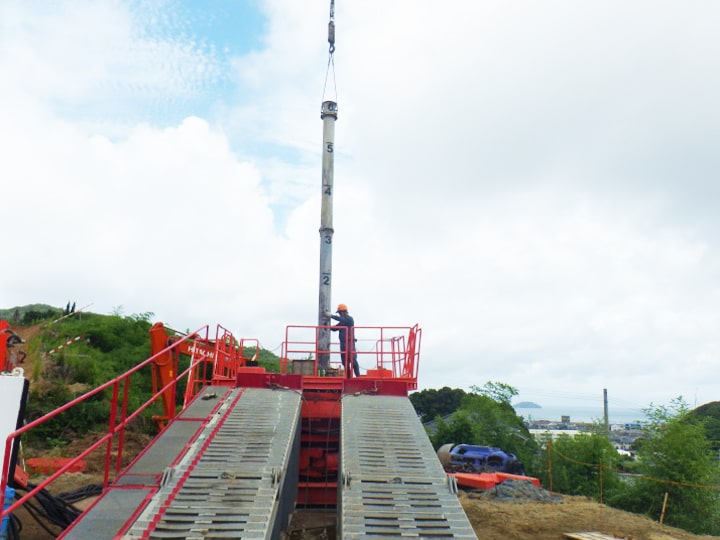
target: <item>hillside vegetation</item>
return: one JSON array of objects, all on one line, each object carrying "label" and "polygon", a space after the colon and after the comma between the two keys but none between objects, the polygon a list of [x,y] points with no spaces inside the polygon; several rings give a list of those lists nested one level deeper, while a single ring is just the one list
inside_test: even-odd
[{"label": "hillside vegetation", "polygon": [[[126,372],[151,356],[149,333],[153,313],[126,316],[89,313],[75,313],[59,320],[68,311],[38,304],[1,311],[23,318],[32,316],[33,326],[13,325],[13,329],[28,342],[22,345],[27,354],[22,367],[31,382],[26,413],[27,420],[31,421]],[[25,443],[40,447],[62,447],[72,440],[94,431],[106,430],[109,416],[110,389],[76,406],[73,411],[30,431]],[[135,410],[152,395],[152,382],[150,369],[146,368],[134,375],[129,389],[128,410]],[[153,433],[156,428],[150,417],[162,411],[158,408],[149,410],[132,427],[143,432]],[[270,371],[278,371],[279,358],[270,351],[260,350],[258,363]],[[189,357],[181,355],[179,369],[184,370],[189,366]],[[183,393],[178,392],[178,401]]]},{"label": "hillside vegetation", "polygon": [[517,391],[509,385],[490,382],[467,393],[456,389],[427,390],[410,395],[410,399],[424,420],[435,414],[430,435],[435,448],[450,443],[462,443],[498,447],[520,458],[528,474],[540,478],[543,485],[559,493],[586,497],[620,509],[657,518],[662,515],[666,523],[698,534],[720,534],[720,466],[717,449],[720,403],[712,403],[691,411],[680,397],[667,405],[648,407],[645,412],[650,421],[643,429],[643,435],[635,441],[634,457],[622,457],[616,450],[603,426],[595,425],[587,432],[573,437],[565,435],[551,442],[538,444],[529,433],[523,421],[510,404]]},{"label": "hillside vegetation", "polygon": [[29,304],[31,305],[19,306],[8,309],[0,309],[0,320],[6,320],[10,323],[16,325],[23,325],[27,326],[35,324],[42,321],[51,320],[62,315],[64,310],[44,304]]}]

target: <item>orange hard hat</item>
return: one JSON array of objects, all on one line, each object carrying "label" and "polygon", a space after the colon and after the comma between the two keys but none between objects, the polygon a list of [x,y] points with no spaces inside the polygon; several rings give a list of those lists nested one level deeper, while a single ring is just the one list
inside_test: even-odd
[{"label": "orange hard hat", "polygon": [[339,304],[337,308],[337,312],[348,311],[347,305],[345,304]]}]

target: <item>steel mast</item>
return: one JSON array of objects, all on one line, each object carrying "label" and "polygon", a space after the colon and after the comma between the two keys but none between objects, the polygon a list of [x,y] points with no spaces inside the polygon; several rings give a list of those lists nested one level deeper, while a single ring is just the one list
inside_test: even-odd
[{"label": "steel mast", "polygon": [[[338,115],[338,109],[336,101],[323,101],[321,109],[321,118],[323,122],[322,190],[321,202],[320,249],[318,327],[318,368],[323,372],[329,368],[330,328],[321,328],[330,324],[330,320],[327,314],[332,312],[331,307],[332,267],[333,217],[334,147],[335,125]],[[328,26],[329,57],[328,72],[332,63],[335,45],[334,0],[330,2],[330,18]]]}]

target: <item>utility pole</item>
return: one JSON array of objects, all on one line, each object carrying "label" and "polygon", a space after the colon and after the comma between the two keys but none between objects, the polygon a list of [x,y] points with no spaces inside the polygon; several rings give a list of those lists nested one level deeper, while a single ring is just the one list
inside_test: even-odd
[{"label": "utility pole", "polygon": [[608,401],[608,396],[607,389],[603,389],[603,393],[604,415],[604,423],[606,432],[609,432],[609,424]]},{"label": "utility pole", "polygon": [[[327,326],[330,322],[326,314],[331,311],[332,262],[333,222],[334,142],[335,123],[338,117],[337,103],[333,101],[325,101],[322,105],[321,117],[323,124],[322,192],[320,238],[320,265],[318,326]],[[330,328],[318,328],[318,366],[320,370],[327,370],[329,366]]]}]

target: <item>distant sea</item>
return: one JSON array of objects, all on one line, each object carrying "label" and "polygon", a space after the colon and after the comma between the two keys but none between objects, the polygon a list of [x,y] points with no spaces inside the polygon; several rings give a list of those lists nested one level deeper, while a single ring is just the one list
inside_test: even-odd
[{"label": "distant sea", "polygon": [[[560,422],[562,416],[569,416],[571,422],[588,422],[602,421],[603,417],[603,411],[602,407],[570,405],[570,406],[549,405],[538,408],[528,407],[515,407],[516,414],[521,416],[527,420],[544,420]],[[633,423],[647,420],[642,410],[634,408],[615,408],[610,406],[608,410],[609,420],[609,424],[618,424]]]}]

